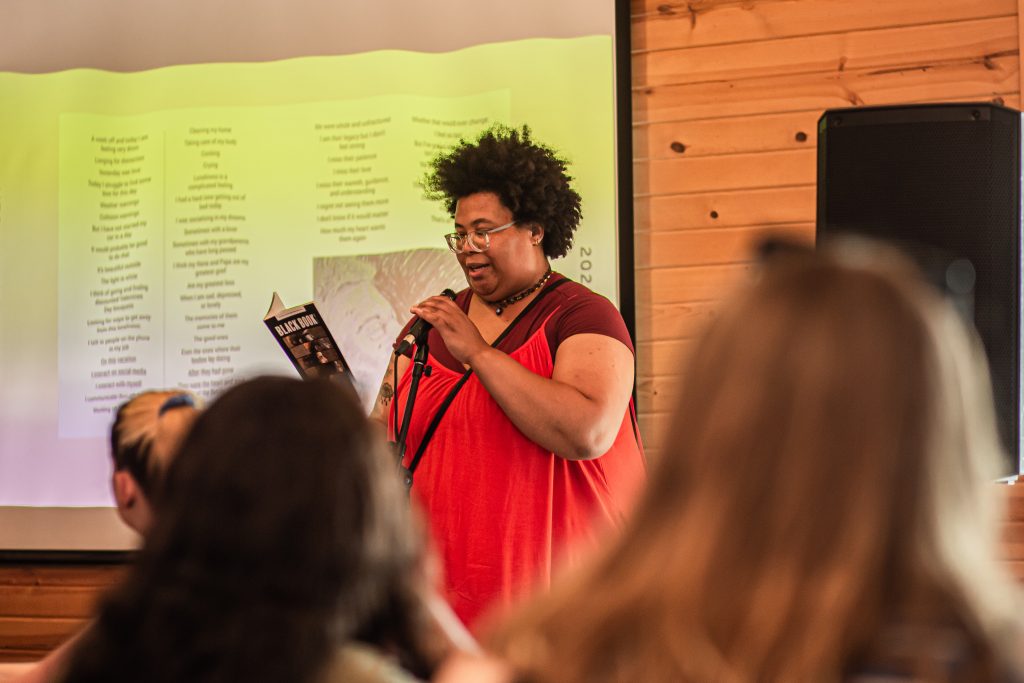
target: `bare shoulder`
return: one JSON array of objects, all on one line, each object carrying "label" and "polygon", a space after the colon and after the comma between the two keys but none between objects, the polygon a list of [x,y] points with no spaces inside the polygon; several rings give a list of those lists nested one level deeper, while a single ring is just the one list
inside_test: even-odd
[{"label": "bare shoulder", "polygon": [[512,672],[502,661],[492,657],[479,656],[460,653],[449,658],[433,678],[434,683],[512,683],[513,679]]},{"label": "bare shoulder", "polygon": [[28,681],[33,679],[28,675],[36,667],[35,663],[28,662],[26,663],[0,663],[0,682],[19,681]]},{"label": "bare shoulder", "polygon": [[553,378],[569,383],[580,388],[588,388],[584,393],[602,395],[615,395],[626,398],[631,393],[634,376],[634,357],[632,351],[619,340],[601,334],[583,333],[569,337],[559,346],[554,365]]},{"label": "bare shoulder", "polygon": [[615,358],[628,358],[632,363],[633,353],[622,341],[606,335],[594,333],[579,333],[571,336],[564,340],[558,348],[556,361],[566,356],[573,359],[581,357],[591,357],[596,354],[615,354]]}]

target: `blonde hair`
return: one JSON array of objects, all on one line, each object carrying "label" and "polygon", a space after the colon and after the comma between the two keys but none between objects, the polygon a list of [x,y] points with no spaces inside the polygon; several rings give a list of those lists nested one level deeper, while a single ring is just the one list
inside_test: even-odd
[{"label": "blonde hair", "polygon": [[198,412],[201,401],[189,392],[181,390],[154,390],[137,394],[119,407],[111,428],[111,454],[116,469],[129,471],[146,494],[152,495],[154,487],[169,463],[169,459],[177,449]]},{"label": "blonde hair", "polygon": [[1018,591],[997,559],[999,509],[994,484],[1000,453],[985,366],[977,341],[901,257],[876,247],[852,243],[818,253],[784,252],[773,257],[756,284],[727,305],[692,355],[668,445],[650,475],[649,488],[620,541],[602,558],[514,617],[493,641],[523,681],[571,683],[577,681],[834,681],[874,664],[909,672],[918,680],[951,680],[949,656],[964,658],[956,680],[985,680],[1012,659],[1020,634]]}]

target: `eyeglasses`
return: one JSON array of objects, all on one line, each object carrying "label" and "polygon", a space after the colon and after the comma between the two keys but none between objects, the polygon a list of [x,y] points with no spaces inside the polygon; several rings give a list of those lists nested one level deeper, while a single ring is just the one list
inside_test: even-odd
[{"label": "eyeglasses", "polygon": [[469,231],[465,233],[460,233],[456,232],[443,235],[446,241],[450,250],[455,253],[461,253],[465,251],[469,251],[478,253],[488,250],[490,245],[490,235],[507,229],[515,225],[517,221],[513,221],[504,225],[493,228]]}]

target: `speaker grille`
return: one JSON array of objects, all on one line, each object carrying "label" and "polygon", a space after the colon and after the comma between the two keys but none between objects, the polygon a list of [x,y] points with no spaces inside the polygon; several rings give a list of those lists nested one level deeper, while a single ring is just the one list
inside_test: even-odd
[{"label": "speaker grille", "polygon": [[957,259],[967,259],[974,267],[976,282],[971,299],[965,307],[981,335],[989,359],[1001,438],[1014,460],[1007,467],[1016,473],[1019,450],[1019,315],[1020,193],[1020,114],[991,105],[939,105],[920,107],[826,111],[819,124],[818,233],[852,232],[901,243],[939,285],[945,283],[946,266]]}]

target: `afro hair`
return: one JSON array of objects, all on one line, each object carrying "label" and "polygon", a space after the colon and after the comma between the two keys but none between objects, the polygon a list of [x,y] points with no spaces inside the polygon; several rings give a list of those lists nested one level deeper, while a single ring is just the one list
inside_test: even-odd
[{"label": "afro hair", "polygon": [[462,138],[455,148],[436,157],[423,180],[426,198],[443,202],[450,216],[454,216],[458,199],[480,192],[491,192],[497,195],[503,205],[510,210],[516,223],[535,223],[544,228],[542,247],[546,256],[556,258],[566,255],[572,246],[573,236],[582,216],[580,195],[570,187],[571,176],[567,174],[567,162],[549,147],[532,141],[529,126],[517,129],[497,124],[487,129],[472,143]]}]

